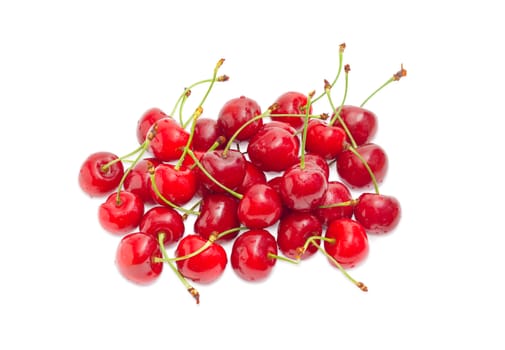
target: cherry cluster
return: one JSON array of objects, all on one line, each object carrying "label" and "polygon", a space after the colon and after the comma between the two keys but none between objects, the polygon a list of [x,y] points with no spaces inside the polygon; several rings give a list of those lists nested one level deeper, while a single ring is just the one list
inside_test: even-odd
[{"label": "cherry cluster", "polygon": [[[397,226],[401,215],[400,202],[395,197],[379,193],[379,185],[387,173],[388,159],[384,149],[372,142],[377,130],[377,116],[363,105],[386,85],[407,75],[403,67],[366,99],[360,106],[345,104],[350,66],[342,67],[345,44],[340,44],[338,73],[332,83],[324,79],[324,91],[320,94],[289,91],[281,95],[264,111],[254,99],[243,96],[231,99],[223,105],[216,118],[202,118],[203,107],[215,83],[227,81],[229,76],[217,74],[224,61],[219,60],[210,79],[202,80],[183,90],[170,115],[157,108],[148,109],[138,120],[136,132],[139,146],[130,153],[121,157],[109,152],[94,152],[82,164],[79,174],[79,186],[90,197],[105,197],[98,210],[98,221],[106,231],[121,236],[116,253],[116,264],[120,273],[128,280],[138,284],[150,284],[159,277],[166,263],[199,303],[199,293],[188,281],[205,284],[213,282],[221,276],[229,262],[236,275],[249,282],[266,279],[278,260],[297,264],[319,251],[352,282],[365,292],[367,287],[350,276],[347,270],[363,262],[369,252],[368,235],[388,233]],[[184,119],[184,105],[197,85],[207,85],[206,92],[192,114]],[[343,70],[345,78],[345,91],[338,106],[333,103],[332,91]],[[314,114],[313,109],[321,98],[328,102],[328,112]],[[193,227],[189,228],[186,219],[195,215]],[[335,166],[337,177],[330,178],[330,168]],[[224,245],[231,245],[229,257]],[[174,248],[170,255],[167,248]]]}]

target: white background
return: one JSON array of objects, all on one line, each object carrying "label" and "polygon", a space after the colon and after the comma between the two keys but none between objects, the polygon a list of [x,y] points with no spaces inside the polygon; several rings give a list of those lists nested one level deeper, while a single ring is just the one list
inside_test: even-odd
[{"label": "white background", "polygon": [[[0,197],[3,203],[0,248],[0,349],[58,348],[77,349],[233,348],[398,349],[467,348],[503,349],[503,288],[504,246],[502,149],[504,57],[501,33],[505,30],[500,9],[491,1],[432,2],[370,1],[291,1],[287,2],[165,1],[1,1],[0,6],[0,109],[2,162]],[[243,95],[251,96],[265,108],[284,91],[322,91],[322,80],[334,78],[338,61],[338,44],[346,42],[345,62],[351,65],[348,102],[358,104],[404,64],[409,76],[384,90],[366,105],[380,117],[376,141],[387,150],[391,168],[381,190],[400,199],[404,211],[401,225],[391,235],[371,238],[369,259],[351,273],[370,287],[366,295],[351,285],[319,255],[299,266],[279,262],[267,282],[256,284],[242,282],[229,267],[217,283],[200,287],[201,305],[197,306],[167,267],[157,284],[143,288],[124,282],[113,263],[118,238],[102,231],[95,215],[101,200],[91,200],[77,186],[78,166],[92,152],[104,150],[124,155],[136,147],[135,128],[139,115],[154,105],[169,112],[184,87],[209,75],[220,57],[227,59],[220,72],[231,76],[229,83],[216,85],[205,105],[204,115],[213,117],[227,99]],[[339,102],[343,84],[334,91]]]}]

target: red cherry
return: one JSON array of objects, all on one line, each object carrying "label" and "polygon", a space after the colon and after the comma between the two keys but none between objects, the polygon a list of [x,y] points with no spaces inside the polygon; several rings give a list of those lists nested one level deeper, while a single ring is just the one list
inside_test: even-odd
[{"label": "red cherry", "polygon": [[153,124],[159,120],[163,118],[172,118],[166,114],[158,108],[151,108],[146,111],[141,117],[138,122],[137,127],[137,139],[139,144],[143,144],[146,139],[148,133]]},{"label": "red cherry", "polygon": [[162,206],[151,207],[148,211],[146,211],[141,220],[139,226],[139,230],[144,233],[152,236],[158,240],[159,234],[164,233],[164,244],[167,245],[178,241],[183,236],[185,229],[182,217],[177,211],[171,208]]},{"label": "red cherry", "polygon": [[261,229],[272,225],[278,221],[282,212],[282,204],[278,193],[271,187],[265,184],[255,184],[248,189],[244,194],[238,205],[238,217],[244,226],[253,229]]},{"label": "red cherry", "polygon": [[[227,264],[227,256],[225,251],[221,245],[213,242],[203,251],[196,255],[186,259],[176,261],[177,267],[181,274],[185,277],[199,283],[211,283],[221,276]],[[184,237],[179,243],[174,254],[177,258],[185,256],[195,252],[204,246],[208,241],[200,236],[192,234]]]},{"label": "red cherry", "polygon": [[340,115],[358,146],[370,142],[376,133],[377,129],[377,117],[373,112],[361,107],[348,105],[344,105],[340,111]]},{"label": "red cherry", "polygon": [[93,197],[103,196],[116,189],[119,184],[124,173],[123,164],[119,161],[109,166],[105,170],[104,166],[113,161],[119,158],[111,152],[97,152],[92,154],[85,160],[81,166],[78,178],[79,184],[82,190],[89,195]]},{"label": "red cherry", "polygon": [[[177,170],[173,164],[162,163],[155,167],[154,176],[156,186],[162,196],[174,204],[181,206],[190,201],[194,196],[197,190],[197,176],[194,171],[189,168],[182,166]],[[151,194],[159,204],[168,205],[159,197],[158,197],[151,186],[150,188]]]},{"label": "red cherry", "polygon": [[124,181],[124,189],[135,194],[139,196],[145,204],[154,204],[155,202],[153,195],[152,197],[151,182],[149,172],[150,165],[155,167],[161,162],[155,158],[147,158],[139,161],[127,175]]},{"label": "red cherry", "polygon": [[373,233],[382,234],[392,231],[399,223],[401,215],[401,209],[399,201],[395,197],[372,193],[364,193],[359,196],[358,201],[354,209],[354,213],[356,221],[360,222],[368,233]]},{"label": "red cherry", "polygon": [[[219,127],[227,138],[232,137],[235,132],[245,123],[257,116],[261,115],[261,108],[255,100],[244,96],[232,99],[225,103],[218,115],[217,122]],[[246,140],[252,137],[263,124],[261,118],[249,125],[237,135],[236,140]]]},{"label": "red cherry", "polygon": [[150,142],[148,149],[155,157],[162,161],[171,161],[178,160],[182,154],[189,138],[189,133],[178,124],[177,122],[170,118],[161,118],[152,126],[153,138]]},{"label": "red cherry", "polygon": [[[198,118],[196,122],[195,127],[192,143],[193,151],[199,151],[206,152],[222,134],[221,130],[218,126],[218,124],[216,120],[209,118]],[[226,140],[225,138],[221,144],[216,149],[220,149],[225,148]]]},{"label": "red cherry", "polygon": [[[341,178],[341,179],[354,188],[362,188],[369,187],[372,183],[372,179],[368,171],[361,160],[350,150],[346,150],[338,156],[336,166],[338,174]],[[388,161],[386,154],[381,147],[372,143],[359,146],[356,150],[363,158],[367,163],[375,177],[376,181],[379,182],[383,181],[387,171]]]},{"label": "red cherry", "polygon": [[277,255],[277,244],[274,236],[267,231],[262,229],[247,231],[237,237],[234,242],[231,253],[231,264],[233,269],[237,274],[241,278],[248,281],[257,281],[262,280],[268,277],[276,263],[277,259],[270,255]]},{"label": "red cherry", "polygon": [[[298,92],[291,91],[285,93],[278,97],[276,101],[277,107],[271,114],[271,118],[272,120],[286,123],[298,130],[302,128],[304,123],[304,119],[306,112],[303,107],[307,104],[307,96],[303,94]],[[277,114],[300,114],[300,117],[288,117],[274,116]],[[309,113],[312,113],[312,105],[309,111]]]},{"label": "red cherry", "polygon": [[[212,177],[220,183],[233,191],[240,186],[244,179],[246,168],[246,161],[242,153],[235,150],[229,150],[223,158],[223,150],[217,150],[210,152],[206,152],[201,159],[201,164]],[[198,172],[200,182],[208,189],[217,193],[225,193],[226,191],[218,186],[201,171]]]},{"label": "red cherry", "polygon": [[136,232],[125,235],[119,242],[116,253],[116,266],[123,277],[132,282],[137,284],[146,285],[155,281],[159,276],[163,269],[163,263],[159,262],[154,262],[154,258],[161,258],[161,254],[158,243],[154,237],[141,232]]},{"label": "red cherry", "polygon": [[239,193],[245,193],[252,185],[257,184],[266,184],[267,181],[265,173],[257,167],[250,162],[246,160],[246,165],[244,178],[242,184],[235,190]]},{"label": "red cherry", "polygon": [[281,185],[280,189],[283,202],[290,209],[302,211],[309,211],[314,209],[319,206],[323,199],[328,186],[328,183],[324,173],[317,166],[308,166],[303,170],[298,163],[285,171],[282,177]]},{"label": "red cherry", "polygon": [[144,204],[139,196],[127,191],[121,191],[119,197],[119,203],[117,199],[117,193],[112,193],[99,207],[98,215],[99,221],[103,228],[108,231],[115,234],[122,234],[127,233],[138,227],[139,224],[144,213]]},{"label": "red cherry", "polygon": [[[345,184],[338,181],[330,181],[328,184],[328,188],[320,205],[321,206],[326,206],[344,202],[352,201],[352,194]],[[344,206],[335,206],[327,208],[321,208],[319,207],[314,210],[314,213],[322,223],[326,225],[334,220],[346,217],[347,218],[351,218],[353,214],[353,205],[346,205]]]},{"label": "red cherry", "polygon": [[324,250],[337,261],[343,268],[350,268],[355,266],[362,262],[368,255],[369,248],[368,243],[368,238],[364,228],[361,224],[351,219],[345,218],[332,221],[328,226],[325,235],[326,238],[334,239],[334,242],[326,241],[324,243]]},{"label": "red cherry", "polygon": [[[194,231],[207,240],[213,234],[217,234],[238,227],[240,224],[237,213],[238,203],[237,199],[227,194],[215,193],[217,194],[206,194],[202,199],[200,209],[200,213],[194,223]],[[223,236],[221,240],[230,240],[237,236],[238,232],[234,232]]]},{"label": "red cherry", "polygon": [[[299,257],[299,250],[311,236],[320,236],[322,233],[322,225],[318,218],[310,213],[292,212],[281,219],[278,226],[277,235],[277,241],[279,248],[283,254],[290,258],[296,259],[297,258],[305,259],[312,255],[317,251],[317,247],[313,245],[309,245],[303,254]],[[320,242],[320,240],[316,240],[316,244]]]},{"label": "red cherry", "polygon": [[326,159],[335,159],[339,153],[341,153],[346,142],[346,135],[344,130],[340,127],[326,124],[319,120],[311,120],[308,125],[307,132],[306,147],[306,151],[314,153],[319,155]]},{"label": "red cherry", "polygon": [[311,162],[313,164],[322,170],[325,175],[326,179],[329,179],[330,170],[327,161],[322,157],[320,155],[307,153],[306,155],[305,153],[305,160],[306,166],[310,166]]}]

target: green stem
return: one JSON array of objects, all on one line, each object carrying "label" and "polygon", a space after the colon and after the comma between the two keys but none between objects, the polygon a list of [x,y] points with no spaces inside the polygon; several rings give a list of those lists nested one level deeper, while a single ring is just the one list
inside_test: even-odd
[{"label": "green stem", "polygon": [[401,69],[383,84],[378,88],[369,96],[361,103],[360,107],[362,107],[376,94],[385,87],[394,81],[398,81],[403,77],[407,76],[407,72],[403,67],[403,65],[401,65]]},{"label": "green stem", "polygon": [[[343,55],[345,47],[345,43],[341,43],[339,47],[339,63],[337,75],[333,81],[330,86],[333,87],[336,83],[338,80],[342,70],[343,60]],[[325,95],[325,92],[323,92],[323,93],[314,99],[312,103],[315,103]]]},{"label": "green stem", "polygon": [[203,112],[203,109],[200,105],[195,111],[190,119],[194,121],[193,122],[191,128],[191,129],[187,143],[184,148],[183,151],[182,155],[180,156],[178,161],[174,167],[175,170],[179,170],[182,165],[183,162],[192,143],[195,131],[196,126],[196,122],[198,118]]},{"label": "green stem", "polygon": [[278,255],[272,253],[268,253],[267,256],[272,259],[275,259],[287,262],[294,264],[299,264],[299,260],[295,260],[290,258]]},{"label": "green stem", "polygon": [[128,158],[134,155],[140,151],[145,147],[145,142],[138,147],[138,148],[131,152],[127,154],[113,160],[102,166],[101,169],[103,172],[107,171],[110,166],[121,161],[127,161],[126,158]]},{"label": "green stem", "polygon": [[303,171],[305,168],[305,151],[307,135],[309,116],[310,107],[312,103],[312,98],[314,94],[314,92],[312,92],[308,94],[307,101],[305,108],[306,112],[304,120],[303,131],[301,145],[300,167]]},{"label": "green stem", "polygon": [[351,147],[347,148],[357,157],[358,157],[368,172],[371,178],[376,194],[379,194],[379,187],[374,174],[367,162],[357,150],[357,149],[351,146]]},{"label": "green stem", "polygon": [[352,199],[347,201],[336,203],[334,203],[326,205],[320,205],[319,208],[322,209],[332,208],[348,206],[352,206],[356,205],[358,201],[356,199]]},{"label": "green stem", "polygon": [[[210,152],[214,151],[218,147],[225,142],[226,142],[226,138],[223,136],[219,136],[217,139],[206,152]],[[190,168],[192,171],[196,166],[197,168],[197,164],[193,163]]]},{"label": "green stem", "polygon": [[128,156],[130,156],[136,153],[137,152],[139,152],[137,156],[124,173],[121,179],[117,189],[116,201],[117,205],[121,204],[120,193],[126,179],[128,175],[146,152],[150,142],[151,138],[147,138],[144,142],[136,151],[130,153]]}]

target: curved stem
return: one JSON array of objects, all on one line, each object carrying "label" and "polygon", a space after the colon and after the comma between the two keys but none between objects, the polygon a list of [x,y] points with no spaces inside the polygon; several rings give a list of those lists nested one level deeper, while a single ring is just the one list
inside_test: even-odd
[{"label": "curved stem", "polygon": [[132,155],[136,153],[134,152],[139,152],[139,153],[135,159],[130,165],[124,173],[119,183],[117,190],[116,201],[116,202],[118,206],[121,202],[120,195],[121,190],[128,175],[136,165],[145,153],[146,152],[152,137],[148,137],[144,142],[136,151],[129,154],[130,155]]},{"label": "curved stem", "polygon": [[[222,144],[224,144],[225,141],[226,143],[226,138],[223,136],[219,136],[216,140],[206,152],[211,152],[216,149]],[[195,163],[193,163],[190,167],[191,171],[192,170],[198,165]]]},{"label": "curved stem", "polygon": [[301,145],[300,167],[302,170],[305,169],[305,151],[307,135],[309,116],[310,107],[312,103],[312,97],[314,96],[315,92],[313,91],[308,94],[307,101],[305,108],[306,112],[304,120],[303,131]]},{"label": "curved stem", "polygon": [[107,171],[110,166],[121,161],[127,161],[126,158],[128,158],[134,155],[140,151],[145,147],[144,143],[146,143],[145,142],[138,147],[138,148],[131,152],[127,154],[117,158],[111,161],[106,164],[101,166],[101,170],[103,171]]},{"label": "curved stem", "polygon": [[300,260],[296,260],[286,257],[278,255],[272,253],[268,253],[267,255],[269,258],[283,261],[288,262],[294,264],[299,264]]},{"label": "curved stem", "polygon": [[336,203],[334,203],[326,205],[321,205],[317,208],[323,209],[340,207],[349,206],[353,206],[357,204],[358,200],[354,199],[352,199],[347,201]]},{"label": "curved stem", "polygon": [[407,72],[403,67],[403,65],[401,65],[401,69],[383,84],[378,88],[369,96],[361,103],[360,107],[362,107],[376,94],[381,90],[392,82],[394,81],[398,81],[403,77],[407,76]]},{"label": "curved stem", "polygon": [[[343,43],[339,45],[339,62],[338,71],[336,76],[332,83],[330,84],[330,88],[334,86],[338,80],[341,73],[343,61],[343,54],[346,46],[345,43]],[[323,93],[314,99],[312,103],[315,103],[325,95],[325,92],[323,92]]]},{"label": "curved stem", "polygon": [[357,150],[353,147],[349,147],[348,149],[357,157],[358,157],[368,172],[371,178],[376,194],[379,194],[379,187],[374,174],[367,162]]}]

